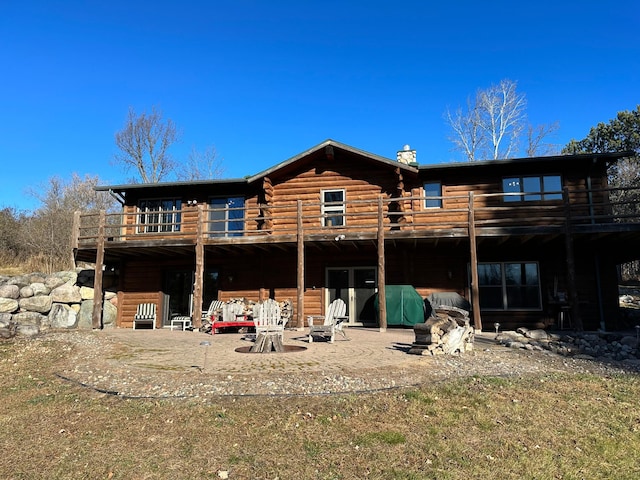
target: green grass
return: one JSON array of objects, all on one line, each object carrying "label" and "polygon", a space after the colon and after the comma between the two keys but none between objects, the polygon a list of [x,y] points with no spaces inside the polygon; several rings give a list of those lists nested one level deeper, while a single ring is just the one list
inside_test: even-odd
[{"label": "green grass", "polygon": [[591,375],[543,375],[520,378],[471,377],[410,389],[375,394],[280,398],[220,398],[208,403],[180,400],[131,400],[100,394],[56,378],[56,363],[64,359],[68,347],[48,342],[20,343],[0,342],[0,447],[0,478],[15,479],[49,478],[72,479],[215,479],[222,470],[232,479],[435,479],[640,479],[640,379],[633,374],[602,377]]}]

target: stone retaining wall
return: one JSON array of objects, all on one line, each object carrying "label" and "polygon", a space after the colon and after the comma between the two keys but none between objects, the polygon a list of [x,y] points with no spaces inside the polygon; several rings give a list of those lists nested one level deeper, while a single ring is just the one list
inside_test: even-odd
[{"label": "stone retaining wall", "polygon": [[[48,329],[92,329],[93,297],[94,293],[93,286],[94,273],[91,269],[59,272],[52,274],[34,273],[16,276],[0,276],[0,338],[9,338],[15,335],[32,336]],[[103,328],[114,328],[117,312],[117,297],[115,293],[107,291],[104,294],[103,317]]]}]

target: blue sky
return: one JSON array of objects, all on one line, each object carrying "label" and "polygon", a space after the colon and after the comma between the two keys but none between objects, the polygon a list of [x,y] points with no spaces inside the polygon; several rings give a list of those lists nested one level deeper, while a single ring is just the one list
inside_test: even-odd
[{"label": "blue sky", "polygon": [[105,184],[126,183],[130,176],[110,163],[115,152],[114,133],[123,126],[129,106],[141,112],[156,106],[182,130],[182,141],[172,151],[177,158],[185,158],[193,146],[201,150],[213,145],[222,159],[226,177],[241,177],[259,172],[330,138],[391,159],[406,142],[417,150],[419,163],[436,163],[462,159],[452,149],[443,115],[447,107],[454,109],[477,91],[507,78],[518,82],[518,91],[527,95],[529,121],[533,124],[559,122],[560,128],[552,141],[562,146],[572,138],[583,139],[593,125],[610,120],[618,111],[634,109],[640,102],[640,4],[635,0],[606,2],[562,1],[517,2],[507,1],[309,1],[270,0],[150,1],[0,0],[0,206],[28,210],[38,205],[27,192],[45,184],[50,177],[70,178],[72,173],[98,175]]}]

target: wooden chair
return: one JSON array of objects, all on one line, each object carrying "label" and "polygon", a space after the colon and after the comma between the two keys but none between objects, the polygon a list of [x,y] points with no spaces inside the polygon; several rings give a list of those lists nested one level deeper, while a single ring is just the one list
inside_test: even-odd
[{"label": "wooden chair", "polygon": [[262,333],[278,333],[281,338],[282,338],[287,320],[286,318],[282,318],[280,306],[278,302],[272,299],[268,299],[254,305],[253,310],[253,320],[256,332],[256,337]]},{"label": "wooden chair", "polygon": [[155,329],[156,323],[156,313],[157,309],[156,304],[152,303],[143,303],[138,305],[136,313],[134,316],[133,325],[134,331],[138,325],[151,325],[151,329]]},{"label": "wooden chair", "polygon": [[[345,339],[348,339],[343,329],[343,323],[348,320],[348,316],[346,314],[346,303],[341,299],[336,299],[330,304],[326,316],[308,316],[307,318],[310,331],[309,332],[309,343],[313,343],[313,336],[329,337],[332,344],[335,338],[335,333],[339,332],[343,335]],[[316,320],[323,320],[323,323],[318,325],[314,324]]]},{"label": "wooden chair", "polygon": [[[221,315],[222,309],[224,305],[224,302],[219,300],[213,300],[210,305],[207,311],[202,312],[202,320],[206,320],[213,321],[217,320],[217,317]],[[213,319],[213,316],[216,316],[216,319]]]}]

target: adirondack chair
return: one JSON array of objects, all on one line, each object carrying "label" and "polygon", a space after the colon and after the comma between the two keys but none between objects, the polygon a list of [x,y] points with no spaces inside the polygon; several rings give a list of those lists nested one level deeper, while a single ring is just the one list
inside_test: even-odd
[{"label": "adirondack chair", "polygon": [[[335,299],[330,305],[325,316],[311,316],[307,317],[310,331],[309,332],[309,343],[313,343],[313,336],[329,337],[332,344],[335,338],[335,333],[339,332],[343,335],[345,339],[348,339],[343,329],[343,322],[348,321],[348,317],[346,314],[346,303],[341,299]],[[319,325],[314,324],[315,320],[319,320],[322,319],[323,323]]]},{"label": "adirondack chair", "polygon": [[225,303],[222,308],[222,320],[225,322],[235,322],[238,316],[244,315],[244,305],[239,303],[231,302],[233,303]]},{"label": "adirondack chair", "polygon": [[214,321],[218,319],[211,318],[215,315],[216,317],[220,314],[217,312],[221,312],[225,302],[218,300],[213,300],[210,305],[207,311],[202,311],[202,320],[207,320]]},{"label": "adirondack chair", "polygon": [[138,325],[151,325],[151,329],[155,329],[156,319],[156,304],[150,303],[143,303],[138,305],[136,314],[134,315],[133,326],[134,331]]},{"label": "adirondack chair", "polygon": [[279,303],[272,299],[268,299],[254,305],[253,312],[253,320],[257,336],[261,333],[278,333],[282,338],[287,319],[282,317]]}]

